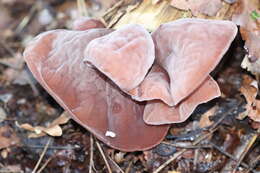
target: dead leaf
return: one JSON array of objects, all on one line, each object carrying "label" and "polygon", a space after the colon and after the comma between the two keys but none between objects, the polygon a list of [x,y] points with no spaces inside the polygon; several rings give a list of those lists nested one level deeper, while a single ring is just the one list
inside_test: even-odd
[{"label": "dead leaf", "polygon": [[60,116],[61,117],[59,117],[52,122],[52,125],[60,125],[65,124],[70,120],[70,116],[69,113],[68,113],[64,111]]},{"label": "dead leaf", "polygon": [[244,96],[247,102],[246,109],[246,111],[241,114],[240,113],[239,119],[242,119],[247,116],[249,117],[253,120],[257,122],[260,122],[260,100],[256,99],[258,88],[257,81],[253,79],[249,76],[246,75],[242,77],[244,78],[242,86],[240,89],[240,91]]},{"label": "dead leaf", "polygon": [[35,127],[27,123],[19,125],[18,125],[19,127],[27,130],[33,132],[28,135],[29,138],[35,138],[45,136],[46,134],[52,136],[61,136],[62,134],[62,130],[60,126],[60,125],[65,124],[69,121],[70,117],[68,113],[67,112],[63,112],[61,115],[50,124],[46,127],[40,126],[35,126]]},{"label": "dead leaf", "polygon": [[245,97],[247,101],[249,104],[253,104],[253,102],[254,102],[257,95],[258,90],[258,86],[257,81],[250,77],[251,76],[245,75],[244,74],[243,79],[242,88],[241,86],[240,90]]},{"label": "dead leaf", "polygon": [[209,117],[212,116],[213,116],[217,109],[217,106],[215,106],[213,107],[203,114],[202,115],[200,120],[199,123],[200,128],[204,128],[209,126],[212,125],[213,121],[210,121]]},{"label": "dead leaf", "polygon": [[0,149],[6,148],[12,145],[18,144],[19,143],[19,139],[15,134],[12,129],[8,126],[3,126],[1,127],[0,128]]},{"label": "dead leaf", "polygon": [[1,152],[1,157],[5,159],[7,158],[8,154],[8,150],[7,149],[3,149]]},{"label": "dead leaf", "polygon": [[116,153],[115,156],[115,160],[117,163],[121,163],[125,160],[124,157],[126,153],[120,152],[118,153]]},{"label": "dead leaf", "polygon": [[260,63],[260,12],[259,8],[260,4],[260,0],[240,0],[237,4],[236,12],[232,17],[232,21],[236,23],[236,24],[240,26],[240,31],[242,38],[246,41],[245,43],[245,47],[248,51],[248,55],[245,57],[241,66],[254,74],[260,74],[260,69],[259,71]]}]

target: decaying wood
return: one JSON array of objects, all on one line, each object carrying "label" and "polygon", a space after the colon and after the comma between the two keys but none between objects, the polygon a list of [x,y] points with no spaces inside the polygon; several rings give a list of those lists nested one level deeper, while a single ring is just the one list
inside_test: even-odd
[{"label": "decaying wood", "polygon": [[201,14],[197,16],[192,15],[191,11],[180,10],[171,6],[169,0],[162,0],[153,4],[153,1],[147,0],[132,1],[130,0],[121,0],[110,9],[104,14],[103,18],[106,22],[110,28],[118,28],[123,25],[133,23],[141,24],[150,31],[154,31],[160,24],[175,20],[181,18],[194,17],[212,19],[224,19],[228,20],[231,19],[232,15],[235,11],[236,7],[235,4],[233,5],[223,2],[222,7],[214,17],[212,17]]}]

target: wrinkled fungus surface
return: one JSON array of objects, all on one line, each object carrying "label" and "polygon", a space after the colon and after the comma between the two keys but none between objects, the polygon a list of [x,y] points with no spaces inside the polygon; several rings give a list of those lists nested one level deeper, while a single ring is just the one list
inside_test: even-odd
[{"label": "wrinkled fungus surface", "polygon": [[86,49],[85,56],[84,60],[92,64],[107,76],[119,86],[122,90],[128,91],[138,86],[143,80],[148,71],[151,67],[153,63],[155,58],[154,47],[153,41],[148,31],[141,26],[136,24],[128,25],[102,37],[95,39],[89,43]]},{"label": "wrinkled fungus surface", "polygon": [[73,29],[76,30],[82,31],[90,29],[99,28],[105,28],[105,26],[100,20],[86,17],[82,17],[78,19],[73,23]]},{"label": "wrinkled fungus surface", "polygon": [[231,22],[225,21],[194,19],[182,19],[168,23],[163,24],[151,35],[140,25],[127,25],[115,31],[104,28],[96,29],[102,25],[93,25],[94,20],[80,20],[74,27],[75,31],[65,30],[55,30],[38,35],[28,46],[23,54],[28,66],[38,81],[76,121],[109,146],[125,151],[132,151],[149,149],[161,142],[166,134],[171,123],[176,123],[185,121],[199,104],[204,103],[220,95],[218,84],[209,75],[229,47],[237,32],[236,26]]},{"label": "wrinkled fungus surface", "polygon": [[237,31],[237,26],[233,23],[229,21],[210,20],[202,19],[184,19],[173,22],[162,24],[152,35],[154,40],[156,52],[156,61],[167,71],[170,78],[170,88],[174,103],[177,104],[193,92],[206,78],[219,62],[229,47],[236,35]]},{"label": "wrinkled fungus surface", "polygon": [[[84,31],[70,31],[60,30],[48,32],[37,37],[27,48],[24,53],[25,59],[29,67],[34,73],[35,76],[43,86],[73,117],[77,122],[86,128],[101,140],[112,147],[127,151],[141,150],[149,148],[155,145],[161,141],[168,130],[168,126],[152,126],[144,124],[143,117],[144,105],[140,103],[135,102],[122,92],[108,79],[102,74],[95,69],[83,63],[83,53],[86,45],[92,40],[105,34],[109,33],[109,30],[99,29]],[[114,132],[117,136],[113,138],[105,135],[107,131]],[[131,128],[131,134],[129,131]]]}]

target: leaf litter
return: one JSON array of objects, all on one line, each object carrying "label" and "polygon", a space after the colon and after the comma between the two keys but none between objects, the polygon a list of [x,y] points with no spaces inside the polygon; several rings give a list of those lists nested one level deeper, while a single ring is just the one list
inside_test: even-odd
[{"label": "leaf litter", "polygon": [[[20,2],[16,0],[4,0],[0,8],[5,10],[6,15],[10,16],[5,24],[0,35],[3,41],[13,51],[14,55],[4,48],[0,46],[0,58],[1,62],[0,69],[0,106],[7,116],[3,116],[0,126],[0,140],[3,144],[0,157],[1,171],[32,172],[50,136],[52,139],[37,169],[47,172],[89,172],[89,161],[93,162],[93,171],[106,172],[107,168],[104,157],[110,165],[110,169],[119,171],[118,167],[125,172],[159,172],[157,168],[161,168],[161,172],[223,172],[227,171],[246,172],[260,172],[259,160],[260,150],[257,130],[260,126],[257,122],[259,118],[258,105],[257,85],[259,81],[241,70],[239,66],[244,56],[242,40],[236,40],[231,52],[226,55],[224,66],[219,69],[217,75],[213,77],[218,81],[220,86],[224,93],[221,98],[200,106],[186,122],[172,126],[161,147],[142,152],[126,153],[112,149],[100,143],[105,156],[101,155],[97,146],[90,144],[90,134],[74,122],[65,117],[60,117],[62,110],[53,100],[38,84],[33,84],[40,94],[36,97],[27,81],[22,85],[13,82],[26,67],[19,65],[18,57],[24,46],[22,42],[38,33],[51,28],[62,28],[69,27],[75,17],[76,8],[72,9],[74,3],[54,0],[47,1],[37,9],[35,14],[29,14],[28,9],[32,7],[33,1]],[[253,32],[253,37],[243,37],[247,42],[249,53],[257,46],[258,31],[253,27],[257,26],[259,12],[253,7],[245,13],[240,13],[250,22],[246,27],[246,34]],[[110,6],[110,2],[91,1],[87,3],[88,12],[93,14],[106,6]],[[43,25],[35,22],[39,19],[35,15],[47,16],[41,11],[48,8],[53,18]],[[25,26],[19,34],[12,32],[26,15],[32,20]],[[258,62],[249,62],[254,74],[258,72]],[[14,124],[18,122],[29,130],[24,130]],[[32,136],[42,135],[42,137],[34,138],[28,138],[28,134],[33,134]],[[239,7],[238,2],[229,2]],[[13,77],[8,77],[7,73],[12,73]],[[94,157],[89,157],[92,151]],[[11,68],[13,72],[8,72]],[[61,137],[51,137],[61,135]],[[18,70],[12,66],[18,67]]]}]

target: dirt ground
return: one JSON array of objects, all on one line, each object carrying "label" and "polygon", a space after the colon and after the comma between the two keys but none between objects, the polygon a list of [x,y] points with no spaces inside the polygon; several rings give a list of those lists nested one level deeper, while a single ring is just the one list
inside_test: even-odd
[{"label": "dirt ground", "polygon": [[[23,128],[27,123],[32,127],[39,126],[48,128],[53,121],[62,115],[63,110],[35,80],[23,60],[22,54],[26,44],[36,35],[41,32],[57,28],[71,28],[73,20],[77,18],[77,1],[55,0],[38,1],[30,0],[23,1],[15,0],[0,0],[0,7],[0,140],[0,172],[15,172],[78,173],[89,172],[92,164],[92,172],[123,172],[127,173],[148,172],[166,172],[170,173],[185,172],[193,172],[204,173],[211,172],[232,173],[260,172],[260,143],[259,132],[260,124],[245,115],[247,102],[240,90],[245,84],[244,80],[255,80],[254,76],[240,67],[242,60],[247,52],[244,48],[244,42],[239,34],[217,68],[212,74],[220,86],[222,93],[221,97],[199,106],[188,120],[183,123],[172,125],[166,137],[161,144],[148,151],[127,153],[110,148],[93,137],[89,132],[72,120],[67,120],[63,123],[58,124],[54,133],[63,132],[61,136],[54,137],[36,129]],[[115,2],[111,1],[104,2],[93,0],[87,2],[88,16],[103,14],[109,6]]]}]

